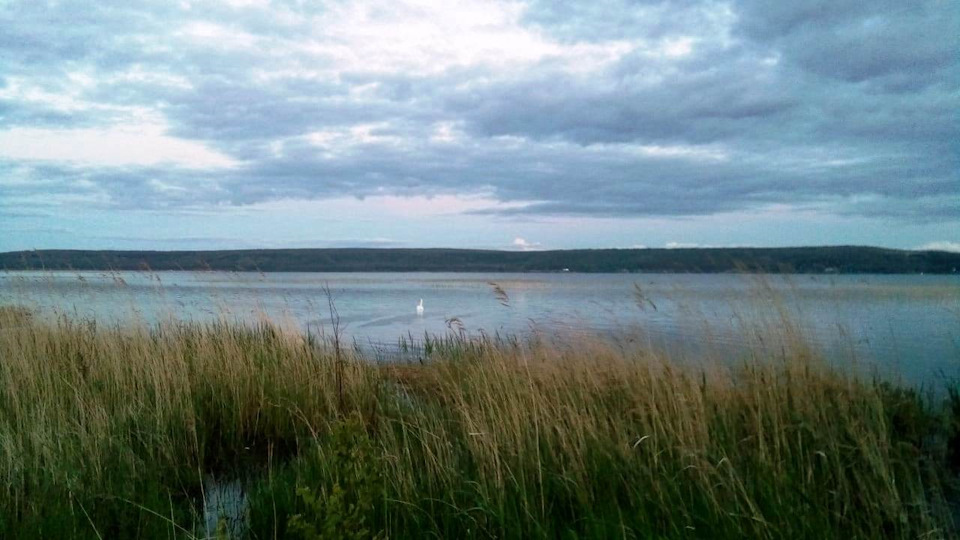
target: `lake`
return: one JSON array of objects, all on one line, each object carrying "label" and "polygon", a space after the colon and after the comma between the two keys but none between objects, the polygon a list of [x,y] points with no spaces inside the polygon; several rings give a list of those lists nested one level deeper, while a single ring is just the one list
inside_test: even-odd
[{"label": "lake", "polygon": [[[331,319],[324,287],[329,287],[346,337],[368,351],[395,350],[399,337],[444,333],[462,326],[466,331],[508,334],[598,335],[664,350],[677,357],[710,361],[736,357],[752,346],[775,356],[781,348],[783,328],[796,328],[804,340],[838,363],[859,365],[920,384],[960,375],[960,276],[905,275],[815,275],[765,276],[722,274],[588,274],[350,273],[100,272],[0,272],[0,304],[23,304],[49,314],[62,313],[109,322],[154,321],[169,318],[204,320],[223,318],[251,322],[268,318],[282,324],[331,334]],[[415,306],[422,298],[425,310],[418,316]]]}]

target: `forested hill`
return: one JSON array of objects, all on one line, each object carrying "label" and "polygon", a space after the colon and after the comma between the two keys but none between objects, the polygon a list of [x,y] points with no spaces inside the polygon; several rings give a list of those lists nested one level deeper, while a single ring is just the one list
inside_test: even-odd
[{"label": "forested hill", "polygon": [[673,249],[613,249],[534,251],[523,252],[458,249],[302,249],[195,251],[110,251],[46,250],[0,253],[0,270],[175,270],[278,271],[351,271],[546,272],[662,272],[711,273],[745,271],[812,273],[956,273],[960,268],[960,254],[938,251],[906,251],[866,247],[841,246],[837,247]]}]

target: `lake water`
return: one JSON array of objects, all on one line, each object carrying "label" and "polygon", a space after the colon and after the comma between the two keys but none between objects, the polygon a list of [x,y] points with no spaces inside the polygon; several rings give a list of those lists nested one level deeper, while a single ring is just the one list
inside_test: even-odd
[{"label": "lake water", "polygon": [[[838,362],[855,363],[915,382],[924,383],[960,375],[960,276],[833,276],[815,275],[768,276],[677,274],[599,274],[336,273],[118,272],[0,272],[0,304],[23,304],[48,313],[64,313],[107,321],[154,321],[169,317],[198,320],[224,318],[255,322],[265,317],[287,325],[330,333],[330,313],[324,287],[330,288],[346,337],[366,349],[389,350],[403,336],[444,333],[461,324],[466,331],[524,335],[534,330],[551,334],[598,334],[653,346],[687,358],[729,357],[759,344],[772,355],[781,348],[772,336],[784,328],[783,319],[797,326],[804,340]],[[421,297],[425,308],[421,317],[415,310]],[[506,295],[496,294],[495,283]]]}]

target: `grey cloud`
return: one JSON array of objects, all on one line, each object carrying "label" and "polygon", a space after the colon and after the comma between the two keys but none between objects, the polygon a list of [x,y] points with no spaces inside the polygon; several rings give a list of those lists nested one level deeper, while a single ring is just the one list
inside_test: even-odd
[{"label": "grey cloud", "polygon": [[[744,210],[771,204],[820,205],[837,214],[891,216],[907,220],[960,217],[960,136],[956,113],[960,106],[958,17],[945,2],[757,2],[745,0],[728,4],[690,0],[671,2],[611,0],[602,2],[532,2],[524,15],[524,23],[565,44],[641,39],[650,42],[700,35],[688,57],[662,58],[638,50],[585,77],[549,59],[518,72],[500,73],[489,66],[452,67],[439,73],[381,75],[361,68],[332,77],[306,76],[309,69],[328,67],[323,60],[281,47],[324,31],[308,19],[278,21],[278,12],[318,15],[295,1],[270,10],[205,7],[186,12],[172,4],[62,3],[59,8],[18,1],[0,12],[0,60],[2,71],[59,92],[71,85],[64,74],[71,69],[87,69],[102,80],[80,96],[94,103],[155,108],[169,121],[172,135],[197,140],[232,156],[241,165],[233,170],[201,171],[163,167],[108,168],[34,165],[35,186],[0,187],[0,195],[99,193],[116,207],[177,208],[207,204],[244,204],[279,198],[489,192],[504,201],[536,201],[527,207],[488,211],[508,215],[687,215]],[[187,46],[171,32],[194,20],[207,20],[255,35],[263,42],[246,49]],[[66,113],[9,99],[0,103],[3,126],[86,126],[98,121],[94,113]],[[303,138],[309,132],[347,129],[358,124],[383,124],[378,133],[399,142],[371,142],[328,152]],[[131,66],[184,78],[188,87],[107,77]],[[631,144],[717,151],[725,159],[645,155]],[[452,122],[463,138],[455,143],[430,142],[435,122]],[[303,75],[264,81],[255,72],[278,67]],[[351,91],[374,82],[361,100]]]},{"label": "grey cloud", "polygon": [[560,137],[582,143],[621,141],[707,143],[729,138],[737,139],[749,134],[760,121],[771,127],[799,101],[784,82],[776,79],[755,58],[723,55],[711,62],[684,62],[669,74],[669,84],[649,85],[642,70],[648,67],[652,75],[658,68],[628,57],[601,81],[587,80],[551,72],[533,73],[522,79],[484,93],[451,97],[451,107],[464,110],[477,132],[487,135],[515,134],[540,138]]},{"label": "grey cloud", "polygon": [[710,2],[700,2],[693,0],[598,0],[587,2],[572,0],[533,0],[524,15],[526,21],[543,27],[556,36],[568,42],[607,39],[629,39],[642,36],[648,39],[660,39],[674,35],[680,30],[694,28],[701,29],[711,24],[711,9],[715,6]]},{"label": "grey cloud", "polygon": [[79,127],[92,126],[102,122],[102,118],[96,115],[79,112],[69,112],[46,106],[29,104],[9,99],[0,99],[0,125],[8,127],[41,127],[46,128]]},{"label": "grey cloud", "polygon": [[784,2],[774,4],[753,0],[745,0],[738,4],[740,16],[738,29],[746,36],[772,45],[803,68],[812,72],[853,82],[907,72],[928,84],[933,82],[939,71],[957,67],[957,51],[960,47],[960,10],[949,3],[938,0],[861,2],[856,0]]}]

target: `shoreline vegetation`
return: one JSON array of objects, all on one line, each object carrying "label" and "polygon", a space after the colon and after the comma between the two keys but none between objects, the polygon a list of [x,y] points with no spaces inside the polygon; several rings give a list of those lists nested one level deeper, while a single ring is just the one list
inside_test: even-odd
[{"label": "shoreline vegetation", "polygon": [[950,538],[957,537],[957,474],[960,469],[960,384],[948,380],[934,392],[838,370],[807,345],[786,317],[764,330],[778,352],[759,350],[720,366],[687,366],[650,347],[625,348],[606,341],[533,335],[526,337],[472,336],[456,331],[407,346],[417,351],[414,363],[379,363],[340,345],[335,306],[330,302],[331,336],[289,330],[269,321],[246,325],[225,321],[114,325],[66,317],[41,317],[24,307],[0,307],[0,538]]},{"label": "shoreline vegetation", "polygon": [[858,246],[827,246],[823,247],[762,248],[603,249],[535,251],[506,251],[463,249],[372,249],[350,248],[320,249],[267,249],[200,251],[41,250],[0,253],[0,270],[146,270],[298,272],[556,272],[609,273],[613,272],[690,273],[758,272],[767,273],[908,273],[957,274],[960,269],[960,253],[937,251],[910,251]]}]

